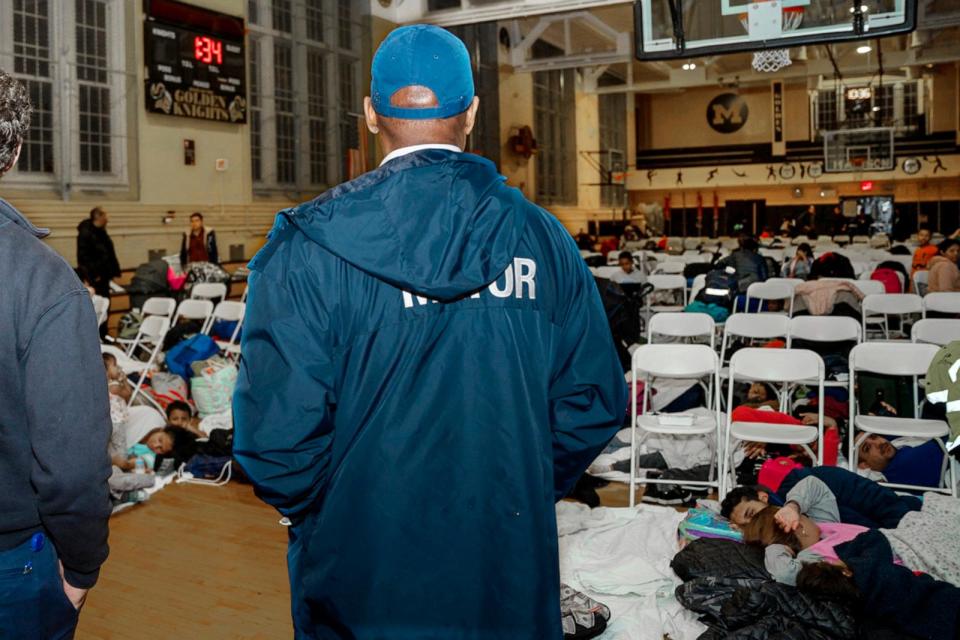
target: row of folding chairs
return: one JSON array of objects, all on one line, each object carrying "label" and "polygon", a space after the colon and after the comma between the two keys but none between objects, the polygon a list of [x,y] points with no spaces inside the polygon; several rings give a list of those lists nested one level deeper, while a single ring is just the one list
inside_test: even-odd
[{"label": "row of folding chairs", "polygon": [[[637,480],[636,451],[647,434],[694,437],[712,436],[712,455],[707,481],[645,479],[648,484],[664,483],[712,487],[723,497],[735,481],[733,470],[734,441],[748,441],[799,446],[817,466],[823,462],[824,365],[821,357],[811,350],[790,348],[782,349],[745,348],[733,354],[726,375],[729,381],[727,407],[732,407],[736,382],[767,382],[781,387],[781,409],[790,412],[790,385],[817,386],[817,425],[786,425],[733,421],[731,413],[721,414],[720,403],[722,370],[720,358],[710,346],[693,344],[646,344],[633,351],[632,373],[630,503],[634,505]],[[867,435],[914,436],[937,440],[944,454],[940,486],[888,485],[898,489],[932,490],[956,495],[957,472],[948,455],[942,440],[950,433],[946,421],[868,416],[862,413],[853,392],[857,371],[913,377],[916,416],[920,405],[916,392],[917,378],[925,374],[937,350],[937,346],[912,343],[860,343],[851,350],[849,384],[850,394],[849,466],[852,472],[857,468],[857,449]],[[650,394],[653,380],[660,378],[709,380],[707,407],[713,411],[708,415],[678,417],[650,412]],[[645,384],[638,402],[638,382]],[[817,445],[816,453],[810,447],[815,441]]]}]

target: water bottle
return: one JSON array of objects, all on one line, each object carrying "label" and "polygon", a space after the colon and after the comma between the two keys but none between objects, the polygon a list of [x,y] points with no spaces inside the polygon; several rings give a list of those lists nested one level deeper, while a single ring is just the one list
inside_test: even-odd
[{"label": "water bottle", "polygon": [[144,461],[141,457],[137,457],[135,463],[135,474],[146,474],[146,466]]}]

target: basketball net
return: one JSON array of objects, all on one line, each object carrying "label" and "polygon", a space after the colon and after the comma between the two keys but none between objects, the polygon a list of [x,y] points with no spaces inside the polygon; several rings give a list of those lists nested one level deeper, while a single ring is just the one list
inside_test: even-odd
[{"label": "basketball net", "polygon": [[[775,72],[792,64],[788,48],[757,51],[753,53],[752,67],[759,72],[770,73]],[[796,30],[802,22],[804,13],[804,7],[787,7],[782,10],[782,21],[781,30],[784,32]],[[744,29],[749,33],[749,13],[742,13],[739,17]],[[757,0],[763,2],[769,0]]]}]

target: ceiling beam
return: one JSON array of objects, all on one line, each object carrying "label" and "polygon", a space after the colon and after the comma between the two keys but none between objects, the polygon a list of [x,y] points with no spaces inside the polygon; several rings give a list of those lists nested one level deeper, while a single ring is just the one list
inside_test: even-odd
[{"label": "ceiling beam", "polygon": [[[694,74],[684,75],[667,80],[658,80],[611,86],[598,87],[594,93],[601,94],[630,93],[655,93],[702,86],[712,86],[726,84],[737,84],[741,86],[752,84],[766,84],[772,80],[801,79],[809,76],[832,75],[833,71],[830,60],[810,60],[805,64],[794,64],[776,73],[767,74],[751,70],[741,73],[718,74],[708,70],[706,77],[698,77]],[[938,48],[898,51],[883,54],[885,67],[892,69],[929,64],[940,64],[954,62],[958,57],[956,46],[945,46]],[[856,64],[842,66],[843,73],[850,76],[874,73],[876,65],[863,61]]]}]

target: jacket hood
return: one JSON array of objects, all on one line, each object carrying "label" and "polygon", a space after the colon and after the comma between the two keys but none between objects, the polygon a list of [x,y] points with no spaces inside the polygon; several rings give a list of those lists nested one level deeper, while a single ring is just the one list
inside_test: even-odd
[{"label": "jacket hood", "polygon": [[526,203],[519,191],[503,186],[505,180],[490,161],[471,154],[431,149],[404,155],[285,214],[289,220],[312,241],[365,272],[402,289],[434,299],[449,301],[468,295],[494,281],[512,261],[524,229]]}]

